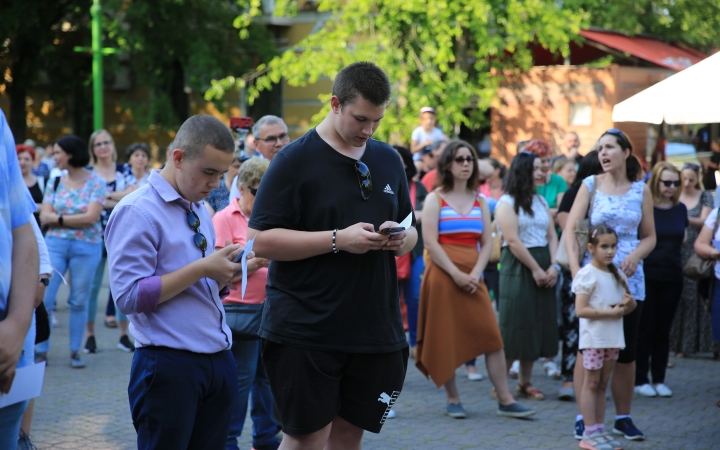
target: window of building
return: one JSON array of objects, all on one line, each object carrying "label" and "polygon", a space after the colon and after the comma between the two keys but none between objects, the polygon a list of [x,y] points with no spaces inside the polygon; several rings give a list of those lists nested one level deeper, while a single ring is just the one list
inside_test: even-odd
[{"label": "window of building", "polygon": [[588,102],[574,102],[569,104],[569,126],[592,126],[592,105]]}]

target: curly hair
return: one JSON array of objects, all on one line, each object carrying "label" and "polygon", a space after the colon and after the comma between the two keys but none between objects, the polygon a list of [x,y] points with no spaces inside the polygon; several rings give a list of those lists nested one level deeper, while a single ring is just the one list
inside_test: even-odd
[{"label": "curly hair", "polygon": [[523,148],[523,150],[533,153],[537,155],[541,158],[544,158],[552,154],[552,149],[550,145],[547,141],[539,139],[535,139],[528,142]]},{"label": "curly hair", "polygon": [[533,176],[535,159],[540,158],[537,154],[524,150],[516,155],[512,162],[505,180],[505,193],[514,199],[514,209],[517,215],[521,209],[533,218],[532,202],[536,191]]},{"label": "curly hair", "polygon": [[471,163],[473,168],[470,177],[467,181],[467,188],[473,191],[477,190],[481,182],[477,163],[478,159],[478,155],[473,146],[465,141],[460,140],[456,140],[450,142],[443,150],[438,159],[437,164],[437,177],[435,187],[440,187],[446,191],[452,190],[454,185],[454,178],[451,170],[457,153],[462,148],[466,148],[470,151],[471,155],[475,160]]},{"label": "curly hair", "polygon": [[257,157],[253,157],[243,163],[238,172],[238,188],[242,186],[247,187],[251,187],[259,183],[262,179],[270,163],[267,159]]}]

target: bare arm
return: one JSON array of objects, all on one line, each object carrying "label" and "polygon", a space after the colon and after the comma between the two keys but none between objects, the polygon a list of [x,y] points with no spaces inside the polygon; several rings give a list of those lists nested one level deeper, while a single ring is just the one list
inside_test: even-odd
[{"label": "bare arm", "polygon": [[[580,269],[579,261],[580,253],[575,236],[576,224],[578,220],[582,220],[587,214],[589,206],[589,190],[583,182],[580,187],[570,212],[567,217],[564,232],[567,236],[565,240],[566,250],[568,257],[571,271],[573,279]],[[586,249],[582,249],[583,253]]]},{"label": "bare arm", "polygon": [[[100,218],[100,216],[104,206],[99,203],[95,202],[90,202],[87,212],[78,214],[67,215],[63,215],[63,226],[70,228],[87,228],[97,223]],[[52,211],[54,210],[52,205],[48,203],[43,203],[43,208],[41,214],[41,221],[43,225],[58,226],[59,224],[59,215],[54,212],[46,212],[46,208]]]},{"label": "bare arm", "polygon": [[638,263],[649,255],[656,245],[656,238],[654,221],[653,204],[652,197],[648,186],[646,184],[643,189],[642,218],[639,227],[638,233],[640,241],[635,250],[628,255],[622,263],[621,267],[625,274],[629,277],[635,273]]},{"label": "bare arm", "polygon": [[705,221],[712,210],[712,208],[707,206],[702,206],[701,213],[699,217],[688,217],[689,225],[699,229],[701,229]]},{"label": "bare arm", "polygon": [[483,221],[483,232],[481,236],[481,250],[479,253],[477,261],[470,274],[475,280],[480,280],[489,260],[492,250],[493,241],[491,221],[490,219],[491,215],[486,201],[481,200],[481,205]]},{"label": "bare arm", "polygon": [[39,262],[37,242],[30,222],[12,229],[13,246],[12,251],[10,291],[8,295],[7,316],[0,324],[0,392],[8,392],[12,384],[15,372],[15,368],[21,355],[25,338],[31,322],[38,282]]},{"label": "bare arm", "polygon": [[561,228],[559,229],[564,230],[566,226],[569,213],[567,212],[557,212],[555,219],[557,225]]},{"label": "bare arm", "polygon": [[480,179],[483,180],[490,178],[494,173],[494,167],[490,164],[484,161],[480,160],[478,160],[478,166]]},{"label": "bare arm", "polygon": [[702,258],[709,259],[716,259],[720,258],[720,252],[712,244],[713,235],[713,230],[705,226],[703,226],[695,242],[694,247],[695,252]]},{"label": "bare arm", "polygon": [[601,319],[617,319],[626,314],[625,307],[616,305],[610,310],[599,310],[589,306],[589,302],[590,296],[587,294],[576,294],[576,315],[580,318],[600,320]]}]

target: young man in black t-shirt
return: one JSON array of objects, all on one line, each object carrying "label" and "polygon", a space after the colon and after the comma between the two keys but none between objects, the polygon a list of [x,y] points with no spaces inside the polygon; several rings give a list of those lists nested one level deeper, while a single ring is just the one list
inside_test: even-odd
[{"label": "young man in black t-shirt", "polygon": [[396,226],[413,211],[400,155],[390,146],[370,138],[381,122],[391,93],[389,80],[383,71],[372,63],[362,62],[346,66],[337,76],[332,87],[331,110],[320,125],[277,153],[259,187],[249,226],[248,237],[256,236],[254,250],[257,255],[272,260],[269,270],[266,302],[260,334],[264,340],[262,357],[282,421],[284,436],[280,449],[360,448],[363,431],[379,432],[402,388],[407,365],[408,351],[399,306],[397,275],[394,257],[409,252],[418,240],[414,225],[396,234],[381,233],[384,228]]}]

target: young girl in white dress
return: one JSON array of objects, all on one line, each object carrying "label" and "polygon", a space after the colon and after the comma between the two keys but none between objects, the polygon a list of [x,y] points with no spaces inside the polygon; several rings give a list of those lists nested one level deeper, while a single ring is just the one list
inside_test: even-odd
[{"label": "young girl in white dress", "polygon": [[612,263],[617,251],[618,237],[615,231],[602,223],[590,228],[587,249],[592,258],[591,262],[579,270],[572,283],[572,289],[576,296],[576,313],[579,318],[580,339],[579,344],[583,359],[584,379],[579,407],[583,417],[585,428],[579,448],[591,450],[617,450],[623,447],[604,431],[604,418],[606,403],[606,388],[621,349],[625,347],[622,317],[636,308],[636,302],[630,293],[626,276]]}]

